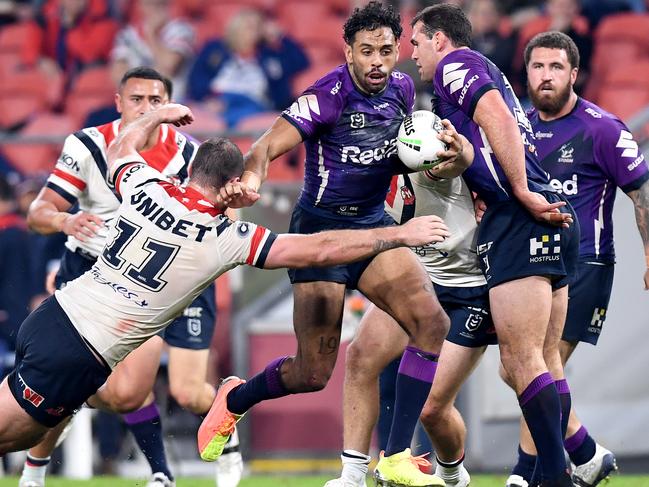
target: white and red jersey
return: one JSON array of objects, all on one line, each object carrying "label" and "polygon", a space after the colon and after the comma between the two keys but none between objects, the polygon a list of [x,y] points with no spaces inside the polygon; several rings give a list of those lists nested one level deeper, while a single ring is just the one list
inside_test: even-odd
[{"label": "white and red jersey", "polygon": [[[60,156],[53,171],[49,177],[46,186],[56,192],[72,204],[78,202],[80,210],[97,215],[109,226],[120,204],[120,199],[108,181],[106,150],[119,131],[120,119],[101,126],[85,128],[67,137]],[[140,154],[148,164],[166,176],[176,175],[182,180],[186,179],[190,164],[198,148],[197,144],[170,126],[163,124],[160,128],[158,141],[154,147]],[[83,242],[69,236],[65,246],[73,252],[79,248],[96,257],[100,254],[109,228],[103,228],[93,237]]]},{"label": "white and red jersey", "polygon": [[385,204],[385,209],[398,223],[402,223],[415,216],[436,215],[443,219],[451,234],[444,242],[431,244],[413,249],[426,269],[432,281],[436,284],[451,287],[471,287],[485,285],[486,281],[478,265],[476,250],[476,235],[477,227],[472,197],[465,182],[461,177],[439,180],[430,178],[426,172],[418,172],[407,175],[394,176]]},{"label": "white and red jersey", "polygon": [[162,174],[142,161],[125,163],[116,171],[115,186],[123,200],[109,233],[107,243],[93,268],[54,294],[78,331],[112,368],[139,345],[168,325],[211,283],[220,275],[239,265],[246,264],[262,268],[276,235],[265,228],[252,223],[229,220],[197,191],[164,181]]}]

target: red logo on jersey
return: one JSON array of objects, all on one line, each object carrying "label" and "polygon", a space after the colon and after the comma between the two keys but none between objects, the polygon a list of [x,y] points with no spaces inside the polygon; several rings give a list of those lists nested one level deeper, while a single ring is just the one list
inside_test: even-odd
[{"label": "red logo on jersey", "polygon": [[411,190],[406,186],[402,186],[400,189],[402,200],[403,198],[404,205],[411,205],[415,203],[415,198]]},{"label": "red logo on jersey", "polygon": [[30,387],[26,384],[24,380],[20,374],[18,374],[19,381],[23,387],[23,398],[31,403],[36,407],[39,407],[42,402],[44,401],[44,397],[35,391]]}]

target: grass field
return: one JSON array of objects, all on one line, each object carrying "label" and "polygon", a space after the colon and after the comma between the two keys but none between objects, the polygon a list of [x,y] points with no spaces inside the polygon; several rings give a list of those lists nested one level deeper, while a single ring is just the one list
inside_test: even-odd
[{"label": "grass field", "polygon": [[[318,476],[295,476],[291,477],[269,476],[253,476],[245,479],[241,482],[239,487],[321,487],[332,477]],[[74,481],[50,476],[47,480],[47,487],[144,487],[146,480],[126,479],[114,477],[100,477],[87,481]],[[607,487],[649,487],[649,476],[614,476],[609,482],[599,485]],[[471,487],[504,487],[505,476],[475,475],[472,480]],[[196,479],[186,478],[177,480],[177,487],[215,487],[214,481],[209,479]],[[17,487],[17,477],[0,478],[0,487]],[[373,486],[372,482],[368,481],[368,487]]]}]

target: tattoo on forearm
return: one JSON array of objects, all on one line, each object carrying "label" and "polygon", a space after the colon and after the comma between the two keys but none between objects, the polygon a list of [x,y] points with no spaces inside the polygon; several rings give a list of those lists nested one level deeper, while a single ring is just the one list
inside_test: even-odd
[{"label": "tattoo on forearm", "polygon": [[318,354],[322,354],[329,355],[337,352],[338,348],[338,338],[334,337],[328,337],[320,336],[320,342]]},{"label": "tattoo on forearm", "polygon": [[374,249],[376,252],[380,252],[392,249],[401,246],[395,242],[383,240],[377,240],[374,245]]},{"label": "tattoo on forearm", "polygon": [[637,190],[629,193],[629,197],[633,200],[637,226],[645,249],[645,256],[649,251],[649,181],[647,181]]}]

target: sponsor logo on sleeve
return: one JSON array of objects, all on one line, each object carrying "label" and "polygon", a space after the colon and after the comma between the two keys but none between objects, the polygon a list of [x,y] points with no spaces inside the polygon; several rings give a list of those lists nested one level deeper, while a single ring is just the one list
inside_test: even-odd
[{"label": "sponsor logo on sleeve", "polygon": [[623,149],[621,156],[624,157],[634,158],[634,159],[638,157],[638,144],[634,141],[631,133],[625,130],[621,130],[620,135],[618,141],[616,145],[617,148]]},{"label": "sponsor logo on sleeve", "polygon": [[65,152],[62,152],[57,162],[60,163],[76,173],[80,173],[80,167],[77,161],[69,154]]},{"label": "sponsor logo on sleeve", "polygon": [[312,114],[319,115],[321,114],[318,100],[315,94],[306,94],[308,95],[303,95],[298,98],[285,113],[297,121],[302,123],[304,121],[312,121]]},{"label": "sponsor logo on sleeve", "polygon": [[443,68],[443,83],[444,87],[448,87],[450,93],[452,94],[461,89],[464,84],[464,81],[469,69],[459,69],[465,65],[462,63],[448,63]]}]

